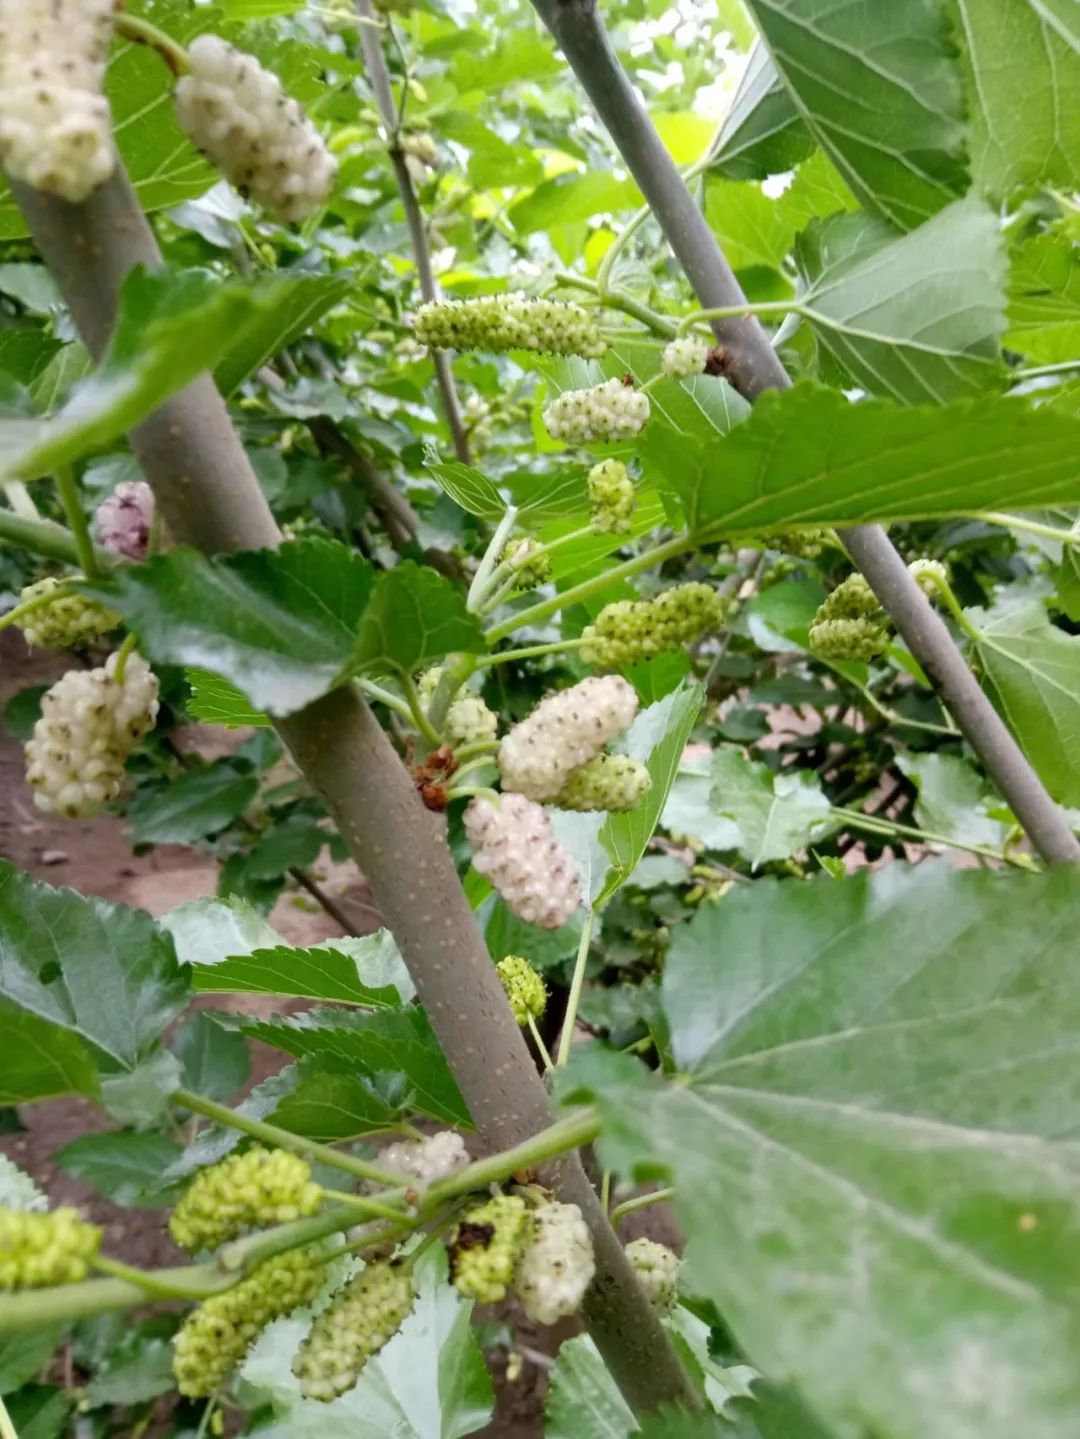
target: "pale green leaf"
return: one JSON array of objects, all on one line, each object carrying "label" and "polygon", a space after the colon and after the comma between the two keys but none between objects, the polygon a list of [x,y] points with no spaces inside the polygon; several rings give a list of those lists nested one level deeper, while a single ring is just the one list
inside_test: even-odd
[{"label": "pale green leaf", "polygon": [[775,772],[762,762],[752,761],[735,745],[715,750],[711,767],[710,807],[722,819],[731,820],[738,829],[738,849],[754,868],[767,861],[789,858],[822,839],[835,825],[831,818],[831,807],[815,775],[797,770]]},{"label": "pale green leaf", "polygon": [[620,1392],[592,1340],[585,1334],[564,1342],[559,1349],[546,1400],[544,1431],[545,1439],[624,1439],[637,1431],[635,1416]]},{"label": "pale green leaf", "polygon": [[248,954],[259,948],[271,949],[286,943],[259,911],[241,899],[222,900],[214,898],[190,901],[167,912],[159,921],[160,928],[172,936],[179,962],[184,966],[217,964],[231,956]]},{"label": "pale green leaf", "polygon": [[188,668],[184,675],[192,691],[185,707],[191,716],[206,723],[222,725],[227,728],[268,727],[271,722],[266,712],[254,708],[239,689],[221,676],[204,669]]},{"label": "pale green leaf", "polygon": [[971,763],[954,752],[928,750],[896,754],[896,767],[915,784],[918,794],[914,817],[919,827],[933,834],[965,844],[981,845],[1001,849],[1010,826],[1001,818],[1004,802],[985,778],[978,773]]},{"label": "pale green leaf", "polygon": [[188,844],[223,831],[246,811],[258,793],[259,783],[256,774],[240,772],[231,761],[223,760],[210,764],[204,769],[179,775],[160,788],[144,788],[135,795],[128,807],[128,817],[134,842],[138,844]]},{"label": "pale green leaf", "polygon": [[270,949],[259,948],[212,963],[196,963],[192,969],[192,987],[202,992],[229,993],[257,993],[373,1007],[393,1007],[412,996],[412,985],[390,931],[381,930],[369,936],[340,938],[316,948],[302,949],[282,945]]},{"label": "pale green leaf", "polygon": [[765,45],[759,39],[752,50],[738,88],[727,111],[714,152],[713,167],[732,179],[761,179],[790,169],[810,155],[814,142]]},{"label": "pale green leaf", "polygon": [[1014,253],[1010,275],[1007,344],[1036,365],[1072,362],[1080,355],[1080,255],[1075,245],[1055,236],[1043,235],[1031,239]]}]

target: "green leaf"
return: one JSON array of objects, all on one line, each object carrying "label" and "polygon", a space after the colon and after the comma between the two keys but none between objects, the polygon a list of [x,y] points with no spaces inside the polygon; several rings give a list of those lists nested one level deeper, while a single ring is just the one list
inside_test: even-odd
[{"label": "green leaf", "polygon": [[60,1439],[68,1420],[71,1401],[66,1393],[58,1388],[42,1385],[28,1385],[6,1401],[10,1421],[20,1439]]},{"label": "green leaf", "polygon": [[852,405],[841,394],[804,384],[787,391],[766,393],[719,448],[647,425],[638,448],[647,475],[657,487],[680,497],[692,527],[749,533],[786,524],[853,525],[867,522],[927,519],[983,511],[1080,503],[1080,479],[1075,464],[1080,425],[1072,418],[1002,397],[986,397],[935,408],[899,408],[881,399]]},{"label": "green leaf", "polygon": [[1015,1439],[1016,1434],[1070,1439],[1080,1392],[1075,1362],[1077,1256],[1072,1238],[1080,1218],[1080,1154],[1069,1140],[1080,1131],[1075,1037],[1080,1008],[1073,956],[1080,892],[1067,868],[1027,877],[926,864],[809,883],[765,880],[738,890],[674,930],[662,988],[680,1080],[666,1085],[630,1059],[593,1048],[577,1057],[564,1097],[598,1096],[604,1122],[600,1160],[616,1172],[673,1176],[694,1286],[717,1304],[753,1365],[794,1382],[826,1423],[891,1439]]},{"label": "green leaf", "polygon": [[0,478],[30,479],[47,474],[117,439],[170,396],[227,356],[235,342],[254,325],[266,326],[280,297],[273,278],[258,281],[224,280],[208,271],[148,271],[136,268],[123,282],[115,331],[102,362],[90,376],[75,387],[63,407],[48,418],[6,418],[0,421]]},{"label": "green leaf", "polygon": [[10,1105],[74,1094],[96,1097],[99,1092],[99,1077],[93,1056],[79,1037],[0,999],[0,1104]]},{"label": "green leaf", "polygon": [[[251,1068],[248,1048],[242,1037],[223,1029],[204,1011],[196,1011],[187,1018],[173,1039],[170,1046],[183,1068],[182,1086],[213,1100],[226,1103],[247,1083]],[[199,988],[192,974],[194,987]]]},{"label": "green leaf", "polygon": [[407,561],[379,575],[359,625],[359,632],[348,661],[350,672],[365,669],[394,669],[409,674],[448,654],[456,652],[484,653],[486,646],[478,619],[467,611],[461,589],[433,570]]},{"label": "green leaf", "polygon": [[795,1393],[763,1379],[754,1382],[752,1397],[736,1399],[725,1411],[725,1419],[730,1422],[731,1439],[833,1439],[816,1418],[809,1413]]},{"label": "green leaf", "polygon": [[1010,275],[1007,344],[1027,357],[1033,365],[1072,362],[1080,353],[1080,256],[1075,245],[1055,236],[1043,235],[1032,239],[1014,251]]},{"label": "green leaf", "polygon": [[354,645],[357,625],[372,590],[373,566],[344,544],[318,539],[288,541],[275,551],[249,551],[211,558],[181,546],[142,565],[125,567],[84,588],[126,618],[149,659],[204,668],[223,675],[259,706],[274,714],[286,714],[302,707],[339,683]]},{"label": "green leaf", "polygon": [[102,1102],[108,1115],[119,1124],[143,1129],[153,1126],[160,1128],[167,1122],[170,1096],[181,1084],[183,1071],[179,1059],[167,1049],[157,1049],[132,1070],[104,1076],[102,1080]]},{"label": "green leaf", "polygon": [[706,188],[706,216],[723,249],[729,264],[737,271],[758,266],[781,271],[794,241],[797,227],[785,214],[782,208],[755,182],[741,182],[710,178]]},{"label": "green leaf", "polygon": [[232,956],[219,962],[192,966],[192,987],[202,992],[229,993],[257,993],[381,1008],[394,1007],[412,997],[413,988],[393,936],[386,929],[358,938],[342,938],[307,950],[283,945],[268,949],[257,948],[247,954]]},{"label": "green leaf", "polygon": [[759,179],[791,169],[811,154],[814,142],[765,45],[759,39],[755,44],[724,120],[715,148],[713,167],[731,179]]},{"label": "green leaf", "polygon": [[1016,189],[1030,184],[1075,186],[1080,178],[1080,36],[1074,0],[952,0],[964,42],[960,56],[970,95],[972,174],[979,187],[997,199],[1007,199]]},{"label": "green leaf", "polygon": [[258,776],[240,772],[231,761],[221,760],[208,765],[205,769],[180,775],[162,786],[141,788],[128,807],[128,816],[135,844],[188,844],[220,832],[242,815],[255,798],[259,787]]},{"label": "green leaf", "polygon": [[297,1083],[279,1101],[270,1113],[274,1123],[292,1132],[323,1143],[338,1143],[360,1138],[367,1134],[391,1127],[401,1119],[408,1107],[394,1102],[370,1079],[358,1075],[319,1072],[310,1061],[301,1061],[297,1067]]},{"label": "green leaf", "polygon": [[682,759],[662,814],[661,824],[670,834],[696,839],[710,850],[736,850],[740,844],[740,831],[734,820],[721,814],[712,802],[712,755],[696,754]]},{"label": "green leaf", "polygon": [[622,1396],[591,1338],[582,1334],[565,1342],[560,1346],[553,1370],[545,1407],[544,1439],[625,1439],[637,1430],[635,1416]]},{"label": "green leaf", "polygon": [[17,1332],[0,1338],[0,1396],[11,1394],[44,1370],[56,1351],[63,1331],[62,1326],[51,1326],[46,1328]]},{"label": "green leaf", "polygon": [[511,206],[508,218],[518,232],[524,234],[589,219],[599,213],[619,212],[637,208],[642,202],[641,192],[632,180],[621,180],[607,171],[594,171],[586,174],[562,175],[544,182],[528,195]]},{"label": "green leaf", "polygon": [[414,1271],[419,1291],[413,1311],[387,1345],[366,1363],[355,1388],[329,1404],[302,1399],[290,1366],[293,1356],[311,1321],[297,1316],[274,1323],[256,1344],[242,1368],[242,1377],[265,1397],[278,1421],[260,1429],[264,1439],[326,1439],[327,1434],[346,1435],[351,1439],[463,1439],[483,1428],[492,1414],[493,1394],[490,1377],[469,1322],[471,1307],[447,1281],[447,1258],[438,1244],[418,1258]]},{"label": "green leaf", "polygon": [[210,724],[217,724],[228,728],[269,727],[271,721],[266,713],[253,707],[241,691],[221,676],[204,669],[188,668],[184,675],[192,691],[185,707],[191,716]]},{"label": "green leaf", "polygon": [[1001,848],[1010,827],[1001,817],[1005,803],[985,778],[966,760],[957,754],[943,751],[920,751],[912,753],[896,753],[895,760],[896,767],[917,786],[918,794],[915,815],[916,824],[929,832],[967,844],[975,844]]},{"label": "green leaf", "polygon": [[263,280],[264,291],[261,297],[265,302],[233,338],[226,356],[216,367],[215,380],[223,394],[228,395],[243,382],[310,329],[313,324],[346,297],[353,287],[354,277],[345,271],[331,275],[279,274]]},{"label": "green leaf", "polygon": [[697,682],[689,681],[682,684],[668,696],[640,712],[619,748],[627,754],[647,764],[653,783],[640,808],[627,814],[609,814],[599,833],[599,841],[610,857],[611,865],[596,903],[603,904],[616,892],[636,868],[658,823],[679,766],[680,759],[704,701],[704,691]]},{"label": "green leaf", "polygon": [[129,1351],[110,1355],[96,1373],[83,1393],[83,1403],[92,1408],[120,1405],[126,1406],[145,1404],[174,1388],[175,1382],[172,1370],[172,1345],[167,1339],[154,1337],[144,1338],[138,1337],[142,1340]]},{"label": "green leaf", "polygon": [[876,8],[871,20],[862,5],[834,5],[831,0],[748,0],[748,4],[801,116],[864,206],[904,230],[916,226],[967,189],[963,95],[946,13],[938,0],[910,0]]},{"label": "green leaf", "polygon": [[971,616],[980,632],[975,646],[984,675],[984,685],[1053,797],[1065,806],[1080,807],[1080,638],[1054,626],[1039,600],[1023,600],[1018,603],[1004,602],[984,617],[975,611]]},{"label": "green leaf", "polygon": [[467,1109],[424,1012],[415,1006],[396,1010],[382,1010],[371,1013],[317,1008],[291,1018],[263,1021],[241,1017],[221,1016],[222,1022],[299,1058],[310,1056],[318,1067],[332,1074],[358,1075],[402,1074],[410,1087],[414,1107],[446,1124],[468,1126],[470,1121]]},{"label": "green leaf", "polygon": [[738,827],[738,849],[754,868],[767,861],[789,858],[822,839],[836,824],[831,820],[831,807],[815,774],[791,769],[776,773],[763,763],[752,761],[737,746],[724,746],[714,752],[711,768],[710,806],[721,818],[729,819]]},{"label": "green leaf", "polygon": [[88,1134],[63,1147],[54,1156],[54,1162],[73,1179],[87,1181],[112,1202],[122,1206],[156,1205],[166,1202],[154,1192],[160,1188],[162,1174],[182,1152],[180,1145],[158,1132],[121,1132]]},{"label": "green leaf", "polygon": [[0,1152],[0,1204],[5,1208],[28,1212],[42,1212],[48,1208],[48,1199],[29,1175],[25,1173],[11,1160]]},{"label": "green leaf", "polygon": [[[1004,328],[1004,262],[1000,243],[998,217],[979,200],[965,199],[947,207],[914,231],[882,244],[877,234],[855,256],[815,277],[802,300],[818,343],[851,381],[873,394],[886,394],[905,404],[946,403],[1000,382],[999,338]],[[851,217],[841,216],[825,222],[825,229],[850,229]]]},{"label": "green leaf", "polygon": [[469,513],[497,523],[505,511],[506,504],[495,484],[477,468],[458,461],[440,463],[428,462],[426,467],[444,490],[460,507]]},{"label": "green leaf", "polygon": [[87,1043],[116,1066],[131,1070],[159,1042],[161,1032],[185,1004],[189,988],[176,960],[172,942],[146,913],[37,882],[6,863],[0,863],[0,994],[14,1006]]},{"label": "green leaf", "polygon": [[176,907],[160,918],[160,927],[172,937],[179,962],[184,966],[216,964],[233,955],[248,954],[258,948],[272,948],[285,942],[258,910],[242,900],[199,899]]}]

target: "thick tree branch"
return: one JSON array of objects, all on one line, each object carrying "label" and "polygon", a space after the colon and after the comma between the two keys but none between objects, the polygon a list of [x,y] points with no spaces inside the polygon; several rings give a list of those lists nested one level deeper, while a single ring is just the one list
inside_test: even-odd
[{"label": "thick tree branch", "polygon": [[[404,766],[367,705],[355,690],[341,688],[277,725],[300,769],[333,816],[395,937],[476,1124],[491,1149],[508,1148],[550,1124],[549,1102],[463,891],[440,823],[422,805]],[[133,446],[175,537],[209,553],[277,544],[281,537],[212,379],[204,377],[166,403],[132,435]],[[122,167],[87,203],[77,206],[15,185],[16,199],[92,353],[100,357],[115,318],[119,286],[132,264],[160,265],[156,243]],[[580,1205],[593,1233],[598,1271],[584,1310],[591,1333],[629,1404],[641,1412],[672,1401],[697,1406],[697,1396],[665,1331],[651,1309],[576,1155],[555,1161],[544,1174],[560,1198]]]},{"label": "thick tree branch", "polygon": [[[377,14],[370,0],[354,0],[356,13],[361,22],[359,28],[361,52],[371,88],[382,123],[408,228],[422,296],[426,303],[440,299],[434,274],[428,234],[398,131],[397,113],[382,44]],[[433,349],[431,355],[457,459],[470,463],[470,450],[467,432],[448,353]]]},{"label": "thick tree branch", "polygon": [[[1052,800],[1013,737],[975,680],[945,625],[926,600],[880,526],[859,526],[838,532],[852,556],[1043,858],[1050,862],[1080,862],[1080,846],[1060,808]],[[612,47],[594,0],[531,0],[555,38],[642,191],[704,309],[734,308],[748,302],[709,226],[668,153]],[[727,352],[727,376],[740,394],[753,401],[766,389],[787,387],[791,382],[756,318],[747,317],[714,322],[714,333]]]}]

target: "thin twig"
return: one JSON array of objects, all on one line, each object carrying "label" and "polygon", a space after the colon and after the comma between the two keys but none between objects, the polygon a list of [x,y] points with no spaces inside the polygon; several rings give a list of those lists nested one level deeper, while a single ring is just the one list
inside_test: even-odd
[{"label": "thin twig", "polygon": [[287,872],[299,885],[309,893],[326,913],[337,922],[347,935],[358,936],[363,933],[340,905],[300,866],[290,866]]}]

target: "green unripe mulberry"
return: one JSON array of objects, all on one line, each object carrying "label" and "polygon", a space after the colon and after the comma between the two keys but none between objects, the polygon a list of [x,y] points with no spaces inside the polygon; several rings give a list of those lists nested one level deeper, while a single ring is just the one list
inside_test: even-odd
[{"label": "green unripe mulberry", "polygon": [[508,955],[496,965],[510,1007],[519,1026],[526,1027],[530,1018],[539,1019],[545,1011],[547,1000],[547,990],[540,976],[529,962],[521,956]]},{"label": "green unripe mulberry", "polygon": [[939,561],[927,558],[919,558],[910,563],[908,567],[910,573],[928,598],[933,598],[940,588],[948,585],[948,573],[945,565]]},{"label": "green unripe mulberry", "polygon": [[709,585],[698,581],[671,587],[653,600],[618,601],[604,607],[595,622],[584,629],[582,656],[588,662],[604,668],[619,668],[696,642],[721,628],[727,609],[727,600]]},{"label": "green unripe mulberry", "polygon": [[321,1202],[321,1188],[311,1180],[310,1166],[304,1160],[285,1151],[255,1147],[242,1154],[234,1154],[218,1164],[199,1173],[177,1205],[169,1222],[169,1231],[175,1241],[191,1253],[215,1248],[249,1230],[284,1223],[313,1214]]},{"label": "green unripe mulberry", "polygon": [[591,528],[596,533],[627,533],[630,529],[636,502],[634,486],[625,465],[618,460],[604,460],[588,471],[587,488],[591,514]]},{"label": "green unripe mulberry", "polygon": [[[454,749],[470,744],[490,742],[497,736],[498,717],[479,696],[462,686],[450,703],[442,731],[450,745]],[[426,710],[435,694],[442,674],[442,667],[434,666],[423,672],[417,680],[417,693]]]},{"label": "green unripe mulberry", "polygon": [[419,307],[414,318],[414,334],[420,343],[435,349],[506,351],[517,350],[598,357],[606,351],[606,344],[591,313],[573,302],[529,298],[519,294],[505,294],[458,301],[430,302]]},{"label": "green unripe mulberry", "polygon": [[367,1360],[381,1350],[397,1332],[412,1309],[415,1299],[415,1289],[410,1272],[390,1263],[371,1264],[336,1293],[327,1309],[317,1316],[291,1367],[305,1397],[327,1403],[353,1388]]},{"label": "green unripe mulberry", "polygon": [[552,567],[548,554],[542,551],[537,541],[528,538],[509,542],[502,552],[501,563],[513,565],[517,582],[515,586],[515,591],[524,591],[538,587],[551,579]]},{"label": "green unripe mulberry", "polygon": [[173,1339],[173,1370],[180,1392],[190,1398],[207,1397],[215,1393],[243,1359],[249,1348],[271,1322],[310,1302],[318,1292],[324,1277],[324,1264],[304,1251],[290,1251],[269,1260],[233,1288],[204,1302],[189,1315]]},{"label": "green unripe mulberry", "polygon": [[560,808],[577,811],[606,811],[614,813],[628,812],[638,808],[653,784],[646,764],[626,756],[603,753],[572,773],[553,803]]},{"label": "green unripe mulberry", "polygon": [[887,644],[887,630],[877,617],[879,613],[878,600],[864,577],[856,572],[849,576],[829,594],[819,608],[810,627],[809,636],[811,649],[822,658],[842,660],[869,661],[884,650]]},{"label": "green unripe mulberry", "polygon": [[90,1260],[100,1248],[102,1233],[98,1227],[82,1220],[74,1208],[62,1207],[48,1213],[28,1212],[0,1208],[0,1292],[46,1287],[79,1282],[86,1278]]},{"label": "green unripe mulberry", "polygon": [[19,605],[35,601],[60,590],[54,599],[31,611],[19,624],[29,645],[33,647],[72,649],[88,646],[115,628],[121,618],[94,601],[80,594],[63,592],[60,580],[47,578],[23,588],[19,597]]},{"label": "green unripe mulberry", "polygon": [[450,1247],[450,1269],[452,1281],[460,1294],[481,1303],[494,1303],[503,1299],[513,1278],[519,1258],[532,1233],[532,1215],[524,1200],[516,1196],[499,1195],[468,1212],[456,1231]]}]

